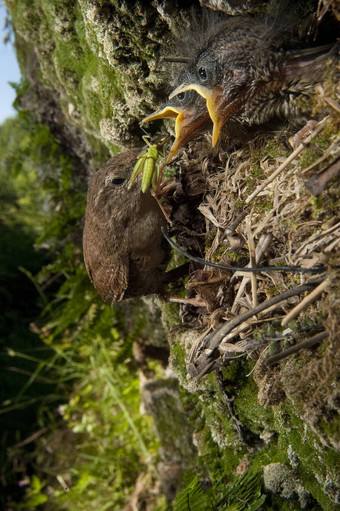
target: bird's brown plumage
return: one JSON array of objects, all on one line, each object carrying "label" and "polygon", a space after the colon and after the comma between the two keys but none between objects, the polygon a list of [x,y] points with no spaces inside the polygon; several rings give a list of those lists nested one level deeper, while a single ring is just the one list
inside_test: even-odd
[{"label": "bird's brown plumage", "polygon": [[93,177],[88,190],[83,239],[84,261],[89,277],[102,298],[112,304],[123,299],[161,292],[167,263],[169,258],[170,249],[161,234],[161,226],[166,227],[166,221],[155,199],[150,192],[142,193],[139,177],[128,191],[128,182],[138,154],[138,150],[131,150],[112,157]]}]

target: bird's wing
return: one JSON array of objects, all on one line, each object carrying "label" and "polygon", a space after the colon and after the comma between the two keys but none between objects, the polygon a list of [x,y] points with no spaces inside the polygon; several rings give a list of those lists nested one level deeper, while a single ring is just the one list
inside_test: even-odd
[{"label": "bird's wing", "polygon": [[110,267],[106,269],[106,281],[105,288],[109,290],[108,293],[107,299],[110,300],[111,306],[113,303],[121,301],[124,297],[124,295],[128,286],[129,278],[129,264],[127,258],[120,258],[116,260],[114,266]]},{"label": "bird's wing", "polygon": [[124,297],[125,292],[128,286],[129,272],[129,263],[122,258],[115,260],[114,266],[110,266],[105,260],[104,262],[99,259],[95,259],[95,264],[91,261],[85,259],[87,272],[94,286],[104,301],[109,302],[112,306],[113,303],[121,301]]},{"label": "bird's wing", "polygon": [[309,73],[314,73],[321,69],[323,69],[328,59],[336,55],[339,50],[339,43],[334,44],[330,44],[322,46],[293,51],[289,53],[282,67],[282,69],[286,77],[290,77],[294,78],[298,75]]}]

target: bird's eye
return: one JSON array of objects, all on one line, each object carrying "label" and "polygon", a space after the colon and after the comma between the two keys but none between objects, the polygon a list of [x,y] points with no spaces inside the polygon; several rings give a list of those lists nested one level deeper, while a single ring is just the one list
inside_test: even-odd
[{"label": "bird's eye", "polygon": [[115,177],[110,180],[113,185],[119,186],[123,184],[126,180],[125,178],[117,177]]},{"label": "bird's eye", "polygon": [[198,69],[198,73],[201,80],[202,81],[206,81],[207,79],[207,73],[206,68],[202,66]]},{"label": "bird's eye", "polygon": [[184,92],[182,92],[178,94],[177,97],[179,101],[183,101],[185,99],[186,93]]}]

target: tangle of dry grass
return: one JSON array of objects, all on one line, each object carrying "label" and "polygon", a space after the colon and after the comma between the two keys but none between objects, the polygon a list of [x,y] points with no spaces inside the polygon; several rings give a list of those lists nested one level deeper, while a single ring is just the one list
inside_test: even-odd
[{"label": "tangle of dry grass", "polygon": [[[201,171],[205,178],[207,191],[198,209],[205,219],[206,242],[205,259],[223,264],[248,267],[271,266],[299,266],[304,268],[331,267],[336,264],[340,237],[340,224],[335,196],[339,189],[335,180],[329,182],[321,197],[313,197],[304,184],[323,167],[330,165],[340,154],[336,129],[340,121],[333,111],[319,122],[314,124],[314,129],[287,155],[287,137],[283,133],[268,144],[265,138],[257,137],[242,148],[231,153],[220,151],[216,157],[201,158]],[[209,268],[193,272],[186,288],[191,291],[189,302],[201,305],[196,318],[206,330],[191,347],[187,360],[190,373],[201,376],[225,363],[229,359],[244,355],[257,359],[273,340],[299,341],[306,337],[300,334],[302,329],[312,322],[314,328],[306,332],[307,337],[327,327],[327,322],[319,319],[325,293],[330,293],[332,278],[325,273],[314,292],[311,287],[306,296],[292,293],[291,297],[271,304],[270,300],[311,281],[312,276],[297,272],[280,272],[264,271],[255,273],[229,272]],[[208,333],[217,328],[226,329],[225,325],[237,321],[237,325],[213,344],[206,343]],[[200,162],[192,154],[186,153],[186,166],[196,166]],[[256,314],[257,307],[267,301],[269,306]],[[306,160],[313,158],[313,163],[304,164],[303,155]],[[293,320],[297,323],[295,329],[289,326]],[[244,322],[235,320],[244,317]]]}]

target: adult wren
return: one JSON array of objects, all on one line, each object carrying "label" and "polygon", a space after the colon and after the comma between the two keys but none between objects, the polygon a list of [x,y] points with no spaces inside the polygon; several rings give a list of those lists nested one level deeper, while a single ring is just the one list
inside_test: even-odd
[{"label": "adult wren", "polygon": [[136,149],[119,154],[111,158],[93,177],[88,190],[83,237],[84,260],[87,272],[95,288],[103,299],[111,304],[126,299],[154,293],[162,293],[165,276],[165,271],[170,255],[170,248],[161,233],[161,227],[166,228],[166,221],[156,200],[148,190],[145,194],[141,190],[141,176],[133,182],[129,190],[128,184],[139,150]]}]

